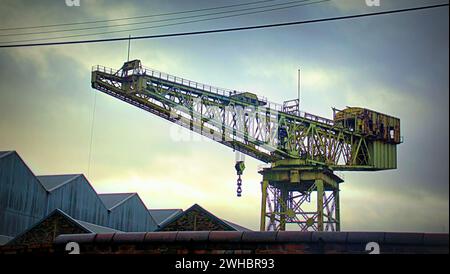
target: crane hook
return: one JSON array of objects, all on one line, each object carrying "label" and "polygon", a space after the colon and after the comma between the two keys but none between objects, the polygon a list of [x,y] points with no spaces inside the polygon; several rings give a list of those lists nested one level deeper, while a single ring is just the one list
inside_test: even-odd
[{"label": "crane hook", "polygon": [[237,183],[237,197],[241,197],[242,191],[242,182],[241,175],[242,175],[245,168],[245,166],[244,161],[237,161],[235,167],[238,176]]}]

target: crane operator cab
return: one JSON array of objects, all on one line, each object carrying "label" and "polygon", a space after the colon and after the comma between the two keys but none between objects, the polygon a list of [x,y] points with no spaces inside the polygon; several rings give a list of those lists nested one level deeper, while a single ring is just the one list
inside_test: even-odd
[{"label": "crane operator cab", "polygon": [[375,170],[396,169],[397,167],[397,145],[403,142],[400,133],[400,119],[368,109],[356,107],[347,107],[346,109],[342,110],[333,109],[334,113],[334,122],[335,126],[339,126],[363,136],[367,139],[367,148],[368,152],[371,156],[367,161],[369,162],[359,162],[359,159],[355,160],[357,165],[371,165]]},{"label": "crane operator cab", "polygon": [[384,114],[367,109],[356,107],[347,107],[346,109],[342,110],[333,109],[334,115],[334,123],[342,126],[350,130],[363,135],[370,136],[374,139],[387,143],[396,144],[401,143],[400,130],[400,119]]}]

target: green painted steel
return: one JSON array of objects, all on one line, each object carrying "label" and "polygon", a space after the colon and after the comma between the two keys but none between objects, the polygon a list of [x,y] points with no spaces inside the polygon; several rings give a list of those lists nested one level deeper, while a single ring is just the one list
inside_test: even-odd
[{"label": "green painted steel", "polygon": [[396,169],[397,167],[397,149],[396,145],[392,144],[384,143],[380,141],[374,141],[373,143],[372,141],[371,153],[373,157],[373,166],[378,169]]},{"label": "green painted steel", "polygon": [[[285,159],[302,159],[306,165],[326,166],[334,170],[378,170],[395,168],[396,164],[396,143],[386,146],[376,143],[379,139],[380,129],[375,130],[372,124],[367,125],[367,121],[385,121],[397,121],[389,116],[359,108],[351,108],[347,111],[338,112],[339,122],[302,112],[294,113],[283,110],[282,106],[268,101],[252,93],[227,90],[213,87],[141,67],[139,59],[125,63],[119,71],[96,66],[92,73],[92,86],[97,89],[212,139],[224,145],[267,163],[271,163]],[[365,130],[363,134],[348,123],[353,120]]]}]

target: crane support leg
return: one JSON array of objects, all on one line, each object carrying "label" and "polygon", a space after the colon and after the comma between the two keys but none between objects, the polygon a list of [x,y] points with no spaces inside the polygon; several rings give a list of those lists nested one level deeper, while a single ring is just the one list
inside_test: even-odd
[{"label": "crane support leg", "polygon": [[317,195],[317,223],[318,231],[324,231],[324,214],[323,209],[324,211],[324,185],[322,180],[316,180],[315,183]]},{"label": "crane support leg", "polygon": [[282,187],[280,190],[280,198],[281,202],[280,205],[281,209],[280,220],[280,227],[279,229],[283,231],[286,230],[286,224],[288,220],[288,215],[289,209],[290,211],[289,204],[288,191],[286,187]]},{"label": "crane support leg", "polygon": [[268,181],[262,181],[261,184],[262,193],[261,206],[260,226],[260,231],[265,231],[265,227],[266,223],[265,221],[266,217],[266,207],[267,195]]},{"label": "crane support leg", "polygon": [[340,231],[339,196],[339,184],[344,181],[337,176],[330,170],[322,167],[312,166],[297,165],[295,161],[287,161],[283,160],[283,162],[272,163],[272,167],[263,169],[259,172],[263,175],[262,187],[261,218],[260,227],[261,231],[272,230],[286,230],[289,228],[295,228],[304,231]]},{"label": "crane support leg", "polygon": [[340,231],[340,206],[339,189],[335,189],[333,193],[335,202],[335,209],[336,227],[336,231]]}]

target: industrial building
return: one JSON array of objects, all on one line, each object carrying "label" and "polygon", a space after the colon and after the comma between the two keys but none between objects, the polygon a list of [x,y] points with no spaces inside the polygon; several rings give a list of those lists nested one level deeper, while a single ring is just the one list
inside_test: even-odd
[{"label": "industrial building", "polygon": [[8,242],[9,245],[17,246],[39,244],[51,244],[58,235],[65,234],[101,233],[115,233],[120,231],[86,222],[74,219],[60,209],[56,209],[43,219],[24,231]]},{"label": "industrial building", "polygon": [[225,230],[238,231],[249,230],[242,227],[221,219],[196,204],[185,211],[181,209],[148,209],[137,193],[116,193],[98,194],[83,174],[57,175],[36,176],[15,151],[0,152],[0,245],[9,244],[33,244],[39,242],[52,242],[59,234],[84,233],[127,232],[145,232],[171,230]]},{"label": "industrial building", "polygon": [[175,254],[198,253],[220,254],[331,253],[366,253],[366,243],[375,241],[383,245],[383,253],[448,253],[448,234],[422,233],[348,232],[255,232],[218,217],[197,204],[185,210],[179,209],[147,209],[137,193],[98,194],[82,174],[64,175],[35,176],[16,151],[0,152],[0,254],[36,253],[41,254],[65,254],[65,244],[72,241],[78,242],[84,254]]},{"label": "industrial building", "polygon": [[182,209],[149,209],[150,214],[156,222],[158,226],[158,227],[167,219],[171,218],[175,216],[183,211]]},{"label": "industrial building", "polygon": [[249,231],[249,229],[243,227],[230,222],[219,218],[197,204],[195,204],[188,209],[184,211],[180,211],[172,215],[159,224],[157,231]]}]

